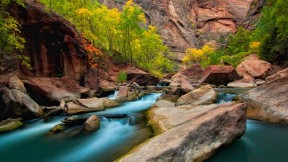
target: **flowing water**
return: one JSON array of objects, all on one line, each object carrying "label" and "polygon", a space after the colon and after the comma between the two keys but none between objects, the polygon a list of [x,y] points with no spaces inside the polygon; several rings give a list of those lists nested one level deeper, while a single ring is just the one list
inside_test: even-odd
[{"label": "flowing water", "polygon": [[125,103],[115,108],[95,113],[83,114],[86,116],[92,114],[102,115],[113,114],[127,114],[125,118],[112,119],[101,117],[101,122],[100,129],[96,132],[89,134],[81,133],[81,127],[74,127],[65,131],[65,132],[53,135],[48,135],[47,133],[52,127],[60,122],[66,116],[60,116],[52,118],[48,123],[40,119],[27,122],[24,128],[5,134],[0,134],[0,152],[1,162],[47,162],[45,161],[52,162],[93,162],[111,161],[126,153],[128,151],[134,146],[142,142],[151,137],[151,131],[142,119],[143,115],[140,114],[151,106],[161,94],[151,94],[143,97],[139,100]]},{"label": "flowing water", "polygon": [[[62,116],[55,117],[48,122],[45,122],[39,119],[30,121],[22,129],[9,133],[0,135],[0,152],[1,162],[68,162],[102,162],[111,161],[124,154],[136,145],[151,137],[151,130],[145,126],[145,122],[141,119],[139,120],[139,115],[153,104],[161,94],[150,94],[139,99],[141,100],[125,103],[115,108],[95,113],[83,114],[87,116],[91,114],[96,114],[100,116],[104,116],[108,114],[129,114],[125,117],[120,119],[112,119],[101,117],[101,127],[97,132],[89,134],[83,134],[80,127],[74,127],[62,133],[54,135],[47,135],[47,131],[66,117]],[[287,153],[288,139],[288,126],[272,124],[258,121],[248,120],[246,133],[239,139],[235,141],[230,145],[219,150],[208,162],[277,162],[287,161],[288,157]],[[231,101],[236,95],[227,93],[228,90],[218,89],[218,103]],[[235,90],[242,93],[242,90]],[[113,95],[109,98],[116,98]]]}]

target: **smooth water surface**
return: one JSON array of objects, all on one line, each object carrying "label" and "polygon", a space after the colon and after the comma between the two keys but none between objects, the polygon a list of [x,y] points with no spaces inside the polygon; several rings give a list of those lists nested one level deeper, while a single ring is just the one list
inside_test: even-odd
[{"label": "smooth water surface", "polygon": [[284,162],[288,161],[288,156],[287,152],[288,148],[288,139],[287,141],[288,133],[288,125],[280,125],[263,122],[259,121],[249,120],[247,122],[247,129],[245,134],[239,139],[235,141],[230,145],[218,151],[208,162]]},{"label": "smooth water surface", "polygon": [[110,119],[102,117],[100,129],[96,132],[89,134],[81,133],[81,127],[74,127],[65,131],[65,132],[53,135],[48,135],[47,133],[52,127],[60,122],[66,116],[54,117],[48,122],[44,122],[40,119],[27,122],[24,128],[5,134],[0,134],[0,152],[1,162],[81,162],[102,162],[114,160],[128,151],[134,146],[142,142],[151,136],[151,131],[149,127],[146,127],[145,122],[132,123],[135,117],[139,116],[139,112],[148,109],[156,100],[161,94],[151,94],[143,97],[139,100],[125,103],[118,107],[112,109],[108,109],[102,112],[90,113],[99,115],[110,114],[128,114],[127,117],[119,119]]},{"label": "smooth water surface", "polygon": [[[209,162],[283,162],[288,161],[287,148],[288,150],[288,139],[287,141],[288,133],[288,125],[280,125],[258,121],[248,120],[246,126],[246,132],[241,138],[236,140],[231,145],[224,147],[217,152],[211,159],[207,160]],[[218,89],[217,103],[220,103],[232,101],[236,96],[235,94],[240,94],[250,89],[236,88],[233,89],[225,88],[223,89]]]}]

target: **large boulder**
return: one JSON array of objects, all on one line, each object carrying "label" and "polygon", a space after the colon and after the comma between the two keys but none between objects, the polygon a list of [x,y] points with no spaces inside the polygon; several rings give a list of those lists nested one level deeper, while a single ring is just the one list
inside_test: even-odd
[{"label": "large boulder", "polygon": [[243,79],[232,82],[227,85],[229,87],[240,88],[244,88],[255,87],[260,84],[258,80],[265,79],[265,78],[278,69],[279,68],[274,69],[271,64],[263,60],[259,59],[259,57],[255,55],[252,54],[245,58],[245,60],[237,66],[236,70],[237,72]]},{"label": "large boulder", "polygon": [[124,70],[127,74],[127,81],[129,81],[131,83],[135,82],[142,86],[153,85],[155,85],[160,81],[159,78],[156,77],[152,75],[151,74],[139,69],[135,67],[129,67]]},{"label": "large boulder", "polygon": [[94,98],[82,99],[78,99],[74,101],[66,103],[66,109],[64,108],[68,114],[75,114],[88,112],[101,111],[107,108],[115,107],[119,105],[120,104],[116,102],[107,98],[100,98],[92,97]]},{"label": "large boulder", "polygon": [[182,70],[171,77],[171,86],[176,86],[181,85],[181,83],[185,82],[187,81],[191,85],[197,85],[202,76],[203,72],[201,65],[197,64],[193,64],[193,65],[183,70]]},{"label": "large boulder", "polygon": [[94,98],[82,99],[78,99],[74,102],[80,105],[89,109],[98,110],[98,111],[103,110],[104,110],[104,107],[101,99],[100,98],[92,97]]},{"label": "large boulder", "polygon": [[266,79],[266,83],[263,85],[245,93],[239,96],[240,101],[246,102],[249,107],[248,112],[248,117],[252,119],[256,119],[266,121],[280,123],[278,122],[288,123],[288,92],[288,69],[279,72],[267,78]]},{"label": "large boulder", "polygon": [[88,132],[93,132],[100,128],[100,119],[95,115],[91,115],[84,124],[83,127],[83,131]]},{"label": "large boulder", "polygon": [[119,161],[122,162],[149,161],[203,161],[212,156],[214,152],[224,145],[230,144],[231,142],[240,137],[245,133],[246,125],[246,108],[245,104],[229,103],[218,105],[198,106],[172,107],[160,107],[152,109],[149,116],[150,123],[156,125],[157,128],[164,129],[165,132],[152,138],[134,149]]},{"label": "large boulder", "polygon": [[120,102],[121,104],[121,102],[132,101],[137,99],[139,94],[140,94],[139,91],[139,90],[129,87],[125,86],[120,86],[118,92],[118,93],[115,100],[116,102]]},{"label": "large boulder", "polygon": [[239,65],[237,66],[236,70],[239,75],[243,77],[243,79],[247,80],[262,79],[266,79],[264,78],[263,78],[269,70],[271,68],[271,64],[263,60],[262,60],[255,58],[253,59],[249,59],[244,61]]},{"label": "large boulder", "polygon": [[40,96],[42,96],[50,100],[51,101],[55,101],[59,102],[64,101],[71,101],[80,98],[81,94],[86,93],[90,90],[89,89],[79,86],[78,83],[71,79],[66,77],[62,78],[47,78],[39,77],[37,78],[32,78],[28,81],[26,82],[27,86],[27,87],[32,95],[32,97],[34,93],[38,95],[33,98],[36,98]]},{"label": "large boulder", "polygon": [[177,105],[189,105],[187,104],[196,105],[205,105],[212,104],[216,99],[217,94],[210,85],[206,85],[208,86],[203,86],[188,93],[180,97],[177,101]]},{"label": "large boulder", "polygon": [[222,85],[226,85],[231,82],[241,79],[241,78],[237,73],[234,67],[230,66],[216,65],[211,65],[207,67],[206,67],[203,73],[202,77],[199,82],[200,83],[205,83],[212,84],[217,86]]},{"label": "large boulder", "polygon": [[35,115],[38,116],[43,116],[44,113],[40,106],[32,99],[26,94],[16,89],[9,89],[6,87],[5,87],[1,89],[2,97],[3,100],[7,108],[11,110],[12,114],[12,116],[23,117],[31,117]]},{"label": "large boulder", "polygon": [[95,111],[94,109],[90,109],[80,105],[73,102],[68,102],[66,105],[66,106],[65,110],[67,114],[72,115],[70,114],[75,114],[89,112]]}]

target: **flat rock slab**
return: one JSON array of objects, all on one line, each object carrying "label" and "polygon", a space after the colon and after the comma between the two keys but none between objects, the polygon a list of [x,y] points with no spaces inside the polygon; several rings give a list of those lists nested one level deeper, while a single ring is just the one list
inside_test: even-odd
[{"label": "flat rock slab", "polygon": [[[183,121],[176,125],[165,132],[147,141],[131,151],[128,155],[118,161],[124,162],[147,161],[165,161],[169,162],[190,161],[203,161],[210,157],[219,147],[230,143],[237,138],[241,137],[245,133],[246,125],[246,104],[227,103],[229,104],[217,105],[219,106],[214,105],[214,108],[207,106],[193,107],[187,110],[178,107],[170,108],[171,109],[177,109],[171,111],[168,113],[163,112],[162,118],[169,118],[172,111],[175,117],[171,117]],[[195,114],[191,116],[181,117],[186,110],[186,114]],[[155,108],[159,111],[166,108]],[[207,113],[203,113],[203,109],[207,109]],[[194,112],[190,112],[194,109]]]},{"label": "flat rock slab", "polygon": [[180,97],[177,101],[177,105],[186,105],[190,104],[195,105],[205,105],[212,104],[216,99],[216,93],[210,85],[206,85],[208,86],[203,86],[188,93]]},{"label": "flat rock slab", "polygon": [[249,107],[248,112],[248,117],[252,119],[256,119],[266,121],[280,123],[280,122],[284,123],[288,123],[288,69],[279,72],[267,78],[266,79],[266,83],[263,85],[245,93],[239,96],[239,100],[247,103]]}]

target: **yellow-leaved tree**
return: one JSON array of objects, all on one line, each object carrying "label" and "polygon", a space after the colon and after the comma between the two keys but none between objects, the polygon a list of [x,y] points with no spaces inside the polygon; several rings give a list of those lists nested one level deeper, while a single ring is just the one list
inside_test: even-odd
[{"label": "yellow-leaved tree", "polygon": [[201,49],[193,48],[188,48],[186,51],[186,53],[182,61],[182,62],[186,64],[191,62],[192,63],[200,63],[207,60],[211,54],[215,51],[215,48],[213,44],[212,43],[208,43],[204,45]]}]

